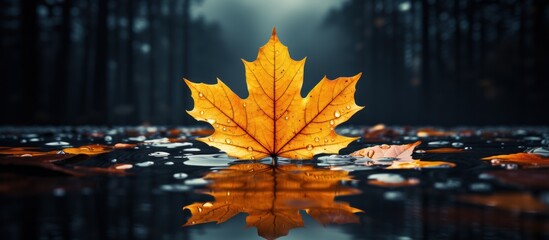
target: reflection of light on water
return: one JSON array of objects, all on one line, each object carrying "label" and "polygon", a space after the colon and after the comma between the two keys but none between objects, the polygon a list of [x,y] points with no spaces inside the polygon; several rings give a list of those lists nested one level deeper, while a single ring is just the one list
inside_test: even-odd
[{"label": "reflection of light on water", "polygon": [[210,202],[197,202],[183,207],[193,214],[184,226],[188,226],[211,222],[223,223],[241,213],[247,213],[246,225],[256,227],[259,235],[265,238],[271,239],[287,235],[291,229],[305,226],[303,216],[307,215],[323,225],[350,223],[359,223],[359,218],[354,214],[363,211],[352,207],[346,202],[335,201],[336,197],[361,193],[356,188],[340,185],[341,180],[351,180],[346,171],[335,171],[327,169],[321,169],[308,165],[285,164],[274,167],[270,165],[258,163],[248,163],[244,164],[236,164],[220,171],[208,173],[203,179],[211,181],[206,190],[200,191],[213,197],[216,201]]}]

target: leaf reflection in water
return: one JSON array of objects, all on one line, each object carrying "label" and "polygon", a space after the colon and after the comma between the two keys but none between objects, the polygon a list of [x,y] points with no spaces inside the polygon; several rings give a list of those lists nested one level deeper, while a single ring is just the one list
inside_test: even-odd
[{"label": "leaf reflection in water", "polygon": [[258,163],[247,163],[233,165],[217,172],[210,172],[203,178],[212,181],[202,193],[210,195],[216,199],[212,202],[198,202],[182,207],[188,209],[192,215],[184,226],[188,226],[211,222],[222,223],[240,213],[248,214],[246,220],[247,226],[253,226],[257,228],[259,236],[268,239],[273,239],[287,235],[290,229],[305,226],[299,211],[303,210],[321,224],[326,225],[330,224],[359,223],[359,218],[355,213],[364,212],[359,209],[351,207],[347,202],[335,201],[335,197],[339,196],[359,194],[360,190],[339,184],[343,180],[350,180],[351,178],[346,171],[335,171],[327,169],[316,168],[312,166],[291,164],[274,166]]}]

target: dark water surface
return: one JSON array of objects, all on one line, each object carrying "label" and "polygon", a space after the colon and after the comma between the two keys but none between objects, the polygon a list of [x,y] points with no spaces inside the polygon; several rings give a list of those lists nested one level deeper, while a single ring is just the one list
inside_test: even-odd
[{"label": "dark water surface", "polygon": [[[492,128],[424,129],[396,127],[390,128],[343,128],[337,130],[342,134],[363,137],[334,156],[322,155],[311,161],[280,159],[277,167],[270,166],[271,159],[260,161],[236,161],[215,149],[193,139],[197,136],[208,134],[208,130],[196,128],[132,127],[103,128],[93,127],[42,127],[16,128],[2,127],[0,132],[0,198],[2,239],[257,239],[263,238],[299,239],[549,239],[549,129],[545,127],[531,128]],[[363,148],[381,144],[396,145],[411,143],[422,140],[412,157],[420,162],[410,169],[387,169],[394,159],[369,160],[345,155]],[[498,156],[493,160],[480,160],[490,156],[528,152],[532,152],[513,161]],[[434,166],[420,165],[433,161],[447,162]]]}]

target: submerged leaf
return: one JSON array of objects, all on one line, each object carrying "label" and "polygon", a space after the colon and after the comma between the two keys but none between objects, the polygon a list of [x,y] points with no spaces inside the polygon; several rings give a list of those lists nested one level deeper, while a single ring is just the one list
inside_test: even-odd
[{"label": "submerged leaf", "polygon": [[347,137],[336,134],[335,127],[346,121],[362,107],[356,105],[354,100],[355,86],[361,74],[350,77],[341,77],[331,81],[325,77],[317,84],[304,99],[300,94],[302,85],[305,60],[296,61],[291,58],[287,48],[279,40],[274,29],[269,42],[260,49],[256,60],[252,62],[244,61],[249,97],[242,99],[220,80],[215,84],[210,85],[199,83],[193,83],[185,79],[185,83],[190,87],[195,107],[188,113],[196,119],[210,123],[216,129],[213,134],[199,140],[227,152],[229,156],[245,159],[259,159],[269,156],[278,156],[297,159],[310,159],[317,153],[336,153],[357,138]]}]

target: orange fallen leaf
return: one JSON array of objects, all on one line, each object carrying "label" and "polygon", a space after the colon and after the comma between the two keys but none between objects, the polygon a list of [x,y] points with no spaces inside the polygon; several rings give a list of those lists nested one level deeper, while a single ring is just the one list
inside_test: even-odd
[{"label": "orange fallen leaf", "polygon": [[137,146],[136,144],[122,143],[116,143],[113,147],[115,148],[113,149],[118,149],[133,148]]},{"label": "orange fallen leaf", "polygon": [[55,172],[73,176],[86,176],[100,174],[110,174],[125,175],[125,169],[121,169],[113,167],[109,168],[90,167],[80,166],[69,166],[65,163],[69,161],[73,163],[85,160],[90,156],[96,155],[112,151],[114,147],[101,145],[88,145],[75,148],[66,148],[61,151],[55,150],[42,152],[37,150],[37,148],[29,147],[5,148],[0,149],[0,154],[9,156],[4,156],[0,157],[0,165],[9,166],[24,167],[39,168]]},{"label": "orange fallen leaf", "polygon": [[414,160],[410,161],[396,161],[390,166],[386,168],[389,169],[413,169],[428,168],[449,167],[455,167],[454,163],[439,161],[429,161]]},{"label": "orange fallen leaf", "polygon": [[52,154],[52,152],[50,151],[36,151],[39,149],[35,147],[16,147],[12,148],[6,147],[2,147],[0,150],[0,155],[15,155],[22,156],[20,155],[29,156],[38,156]]},{"label": "orange fallen leaf", "polygon": [[539,213],[549,213],[549,207],[528,193],[495,193],[497,194],[485,195],[466,195],[459,198],[462,201],[474,204],[498,208],[510,211],[516,212]]},{"label": "orange fallen leaf", "polygon": [[498,155],[482,158],[482,160],[493,160],[497,162],[510,163],[514,163],[522,166],[529,167],[527,166],[534,167],[544,167],[549,166],[549,157],[544,157],[536,154],[530,153],[514,153],[516,154]]},{"label": "orange fallen leaf", "polygon": [[432,128],[421,128],[417,130],[417,136],[420,137],[437,137],[450,136],[455,134],[455,132],[447,131],[440,130]]},{"label": "orange fallen leaf", "polygon": [[401,182],[395,182],[397,183],[383,181],[379,180],[368,180],[368,184],[383,187],[389,187],[393,188],[400,187],[405,187],[418,185],[420,183],[418,179],[408,179]]},{"label": "orange fallen leaf", "polygon": [[111,152],[114,148],[110,146],[100,145],[84,145],[86,146],[82,146],[75,148],[67,148],[63,149],[64,152],[70,154],[77,154],[92,155],[96,155],[104,153]]},{"label": "orange fallen leaf", "polygon": [[357,138],[340,136],[334,131],[335,127],[344,122],[362,108],[354,103],[355,86],[361,74],[350,77],[341,77],[331,81],[325,77],[317,84],[304,99],[300,94],[302,85],[305,60],[296,61],[291,58],[287,48],[279,41],[274,28],[270,40],[260,49],[256,60],[252,62],[244,61],[249,96],[245,100],[239,97],[220,80],[215,84],[210,85],[199,83],[193,83],[185,79],[185,83],[190,87],[195,107],[188,113],[196,119],[207,122],[214,126],[215,132],[208,137],[197,139],[226,152],[230,156],[242,159],[261,159],[268,156],[278,156],[296,159],[310,159],[317,153],[336,153]]},{"label": "orange fallen leaf", "polygon": [[456,148],[435,148],[433,149],[429,149],[425,150],[425,152],[430,153],[455,153],[464,151],[464,149]]},{"label": "orange fallen leaf", "polygon": [[387,128],[384,124],[378,124],[366,130],[364,136],[367,140],[378,139],[382,138],[383,137],[394,136],[398,134],[391,128]]},{"label": "orange fallen leaf", "polygon": [[305,210],[309,215],[322,224],[358,223],[359,219],[354,213],[363,212],[359,209],[351,207],[348,203],[335,201],[335,197],[360,193],[360,191],[351,187],[340,185],[340,181],[350,179],[348,172],[314,168],[313,166],[288,165],[273,166],[257,163],[231,165],[228,169],[207,174],[204,178],[212,181],[204,193],[213,196],[216,201],[210,202],[197,202],[183,207],[191,212],[192,216],[184,226],[190,226],[210,222],[222,223],[240,213],[247,213],[246,225],[256,227],[259,235],[267,239],[274,239],[288,234],[290,229],[304,226],[300,210]]},{"label": "orange fallen leaf", "polygon": [[421,141],[416,141],[418,142],[402,145],[390,145],[384,144],[366,148],[356,151],[350,154],[350,156],[361,157],[367,157],[371,159],[388,158],[397,158],[401,160],[412,160],[411,156],[413,153],[415,147],[421,144]]}]

